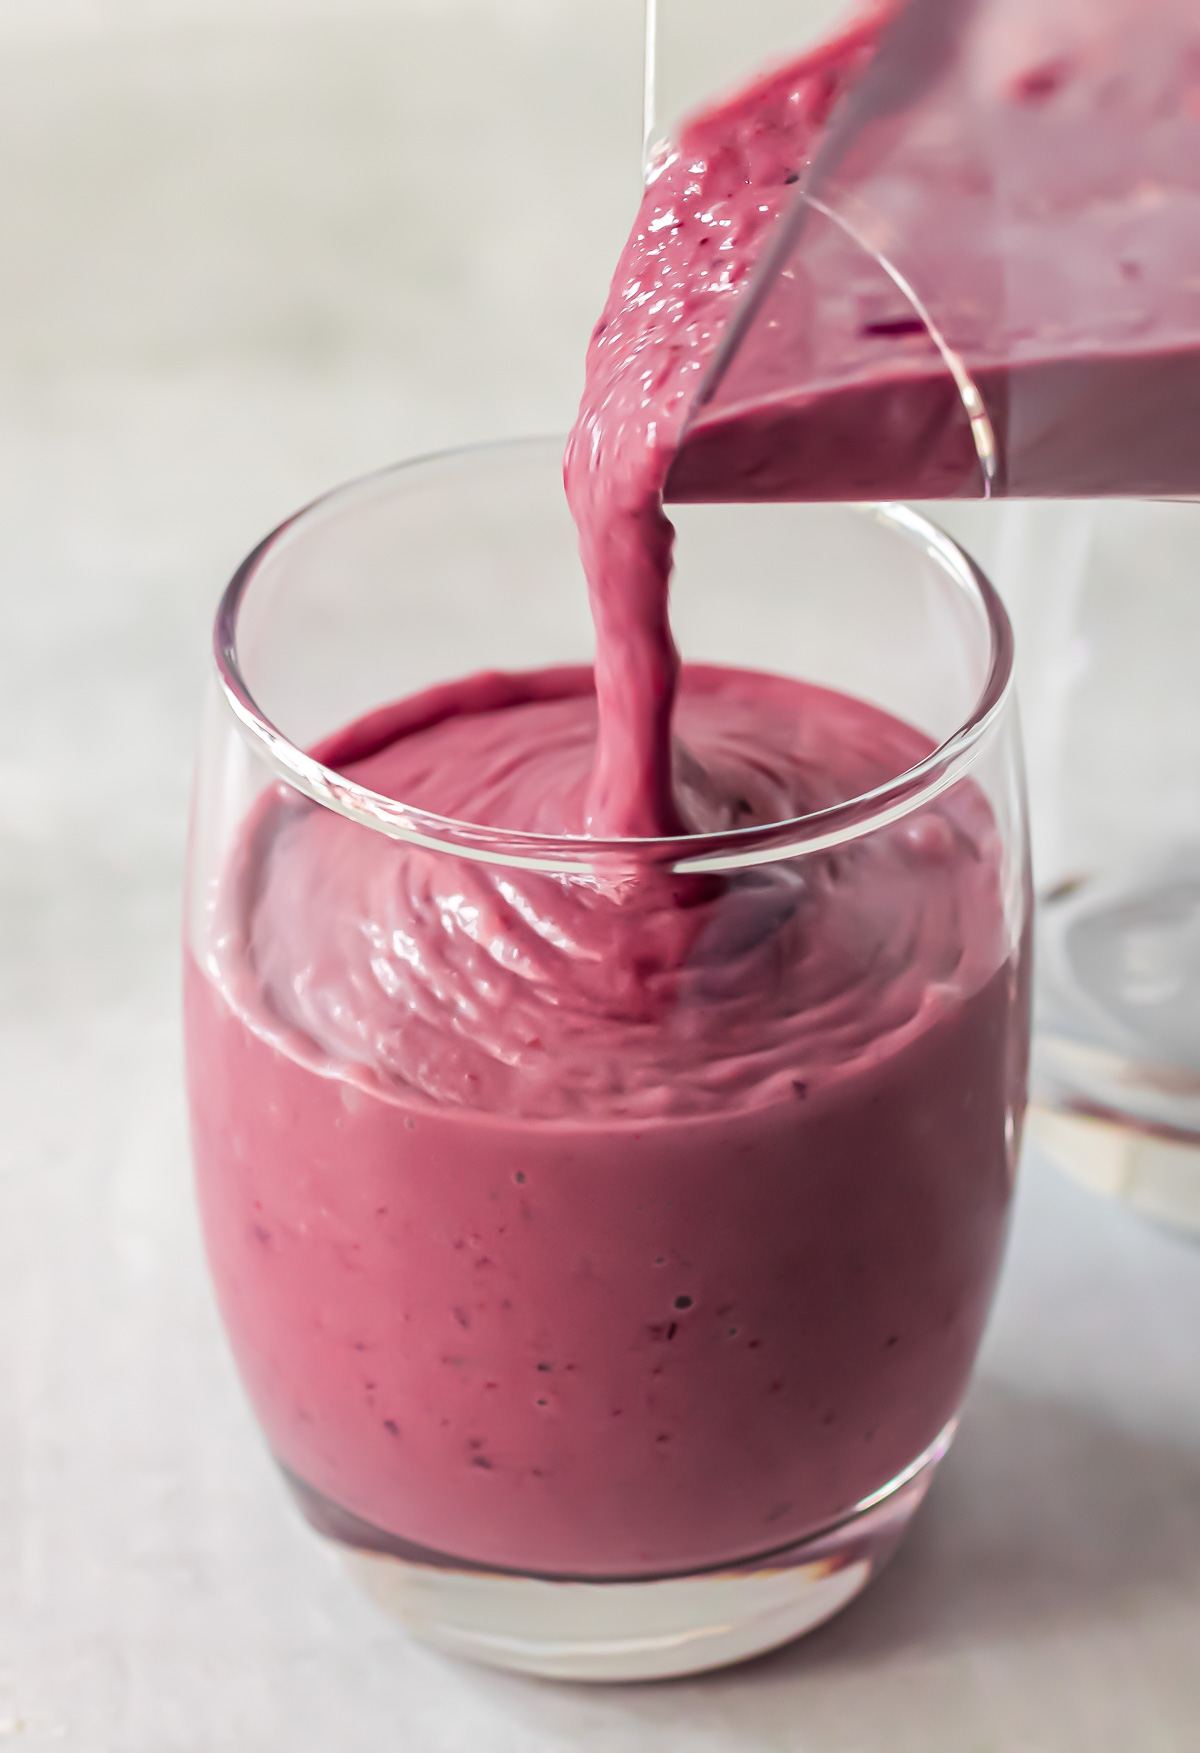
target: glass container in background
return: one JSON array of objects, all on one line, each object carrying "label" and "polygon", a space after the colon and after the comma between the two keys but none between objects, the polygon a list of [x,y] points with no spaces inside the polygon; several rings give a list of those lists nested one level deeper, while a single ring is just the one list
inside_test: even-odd
[{"label": "glass container in background", "polygon": [[1200,545],[1200,504],[1113,500],[1070,504],[1014,504],[997,509],[992,566],[1016,627],[1019,683],[1027,744],[1038,914],[1035,1049],[1030,1132],[1054,1159],[1090,1186],[1200,1237],[1200,681],[1200,596],[1195,571]]},{"label": "glass container in background", "polygon": [[[898,744],[918,757],[872,789],[787,823],[672,840],[611,842],[513,833],[442,818],[371,791],[343,767],[381,735],[389,703],[462,675],[556,666],[554,687],[586,689],[592,637],[555,442],[498,446],[403,467],[335,492],[276,532],[247,561],[223,598],[194,808],[186,925],[189,1082],[199,1199],[218,1300],[249,1398],[300,1507],[382,1603],[440,1647],[502,1666],[576,1679],[643,1679],[719,1667],[798,1636],[847,1603],[890,1556],[951,1438],[1001,1259],[1021,1130],[1028,1030],[1028,864],[1008,621],[990,585],[952,542],[905,508],[683,506],[674,619],[684,658],[761,669],[840,691],[905,722]],[[390,1045],[413,1073],[386,1079],[364,1051],[355,1000],[331,1003],[343,962],[387,989],[419,945],[418,898],[436,901],[449,966],[501,895],[537,928],[576,905],[608,909],[611,960],[639,955],[637,894],[676,893],[708,910],[693,977],[666,980],[661,1038],[709,1037],[704,1011],[729,996],[708,945],[744,939],[765,894],[791,906],[884,848],[936,935],[946,860],[977,870],[988,930],[914,1002],[903,997],[846,1085],[805,1086],[788,1071],[757,1106],[631,1115],[618,1087],[611,1103],[540,1119],[437,1100],[423,1090],[421,1018],[398,1003]],[[315,827],[368,874],[373,910],[342,909],[333,890],[310,886],[302,845]],[[564,1088],[610,1052],[610,1018],[585,1005]],[[278,883],[299,933],[265,950],[258,902]],[[888,946],[893,883],[853,925],[864,945]],[[461,992],[448,977],[422,993],[433,1019],[452,1027]],[[303,930],[306,905],[320,923],[321,967]],[[809,951],[767,930],[768,955]],[[510,966],[499,943],[496,1001]]]}]

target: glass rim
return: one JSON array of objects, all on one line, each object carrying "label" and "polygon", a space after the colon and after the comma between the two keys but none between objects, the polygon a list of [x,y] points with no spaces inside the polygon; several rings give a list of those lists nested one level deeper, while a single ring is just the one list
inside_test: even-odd
[{"label": "glass rim", "polygon": [[489,827],[439,815],[371,791],[294,744],[260,709],[243,677],[237,646],[237,619],[251,585],[280,542],[315,514],[365,491],[435,466],[547,449],[566,440],[542,437],[461,446],[417,456],[351,480],[314,499],[271,531],[238,567],[220,599],[213,627],[213,652],[220,692],[242,735],[276,778],[319,804],[392,839],[479,861],[566,875],[614,874],[649,864],[678,874],[737,869],[832,849],[868,835],[920,809],[960,780],[981,754],[1006,707],[1013,688],[1013,637],[1006,610],[986,575],[955,541],[905,503],[874,503],[850,507],[924,548],[965,593],[982,603],[990,635],[990,661],[983,687],[968,717],[920,762],[867,793],[812,813],[754,827],[658,838],[595,838],[584,835],[551,835]]}]

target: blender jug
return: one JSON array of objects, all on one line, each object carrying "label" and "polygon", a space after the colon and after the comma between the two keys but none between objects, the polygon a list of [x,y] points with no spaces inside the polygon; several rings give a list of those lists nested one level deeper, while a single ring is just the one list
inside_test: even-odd
[{"label": "blender jug", "polygon": [[[911,0],[876,23],[873,55],[822,133],[797,195],[695,398],[667,497],[710,497],[719,475],[739,497],[851,497],[861,486],[826,468],[813,486],[804,471],[831,428],[869,432],[890,419],[897,442],[877,454],[870,489],[881,497],[934,487],[926,496],[1180,495],[1200,491],[1200,42],[1200,11],[1188,0]],[[930,369],[929,338],[919,325],[881,319],[846,293],[862,245],[882,259],[918,297],[930,327],[977,387],[995,435],[995,469],[984,489],[943,372]],[[773,463],[759,475],[745,457],[727,469],[730,432],[758,422]],[[819,208],[837,215],[842,229],[813,227]]]},{"label": "blender jug", "polygon": [[[1068,1169],[1145,1210],[1200,1232],[1200,689],[1192,672],[1200,650],[1199,505],[1161,502],[1200,494],[1200,8],[1185,0],[910,0],[876,10],[860,28],[860,68],[834,108],[694,397],[665,490],[667,501],[897,498],[1067,500],[1072,504],[991,507],[991,566],[1017,623],[1019,684],[1027,729],[1039,913],[1039,959],[1032,1131]],[[786,8],[760,0],[748,13],[779,33]],[[813,9],[795,5],[801,43]],[[685,0],[658,0],[660,37],[665,16]]]}]

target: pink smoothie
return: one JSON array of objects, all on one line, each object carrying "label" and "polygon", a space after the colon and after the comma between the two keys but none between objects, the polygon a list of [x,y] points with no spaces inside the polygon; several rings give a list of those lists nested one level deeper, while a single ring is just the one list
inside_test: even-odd
[{"label": "pink smoothie", "polygon": [[[1002,903],[1004,850],[984,795],[965,781],[920,813],[832,852],[718,876],[671,878],[631,848],[619,880],[583,881],[465,860],[389,840],[280,788],[253,812],[221,881],[203,952],[186,967],[189,1067],[200,1199],[215,1283],[240,1368],[271,1445],[317,1524],[378,1549],[565,1576],[636,1576],[689,1571],[784,1547],[835,1520],[914,1463],[957,1412],[1002,1251],[1023,1098],[1027,1016],[1025,962]],[[596,335],[566,472],[597,630],[596,670],[474,677],[349,726],[320,756],[376,791],[443,815],[511,830],[638,837],[775,823],[869,793],[930,753],[926,737],[867,704],[780,677],[678,664],[666,612],[671,532],[661,504],[691,385],[789,190],[797,156],[871,46],[862,32],[710,117],[651,192]]]},{"label": "pink smoothie", "polygon": [[[626,1575],[689,1570],[779,1546],[828,1523],[910,1464],[955,1413],[982,1328],[1002,1245],[1023,1086],[1025,1007],[998,889],[1000,851],[989,807],[969,784],[935,807],[837,853],[704,881],[648,877],[627,894],[460,860],[390,841],[291,794],[272,793],[250,822],[223,886],[207,967],[188,964],[189,1054],[201,1202],[218,1295],[247,1386],[272,1446],[321,1522],[361,1542],[555,1574]],[[861,794],[927,753],[925,738],[867,705],[774,677],[685,669],[676,725],[705,772],[708,818],[768,821]],[[382,793],[508,827],[576,826],[583,813],[597,725],[588,672],[551,678],[563,696],[486,710],[490,678],[439,696],[440,720],[395,737],[377,717],[365,757],[338,765]],[[428,719],[418,701],[398,722]]]}]

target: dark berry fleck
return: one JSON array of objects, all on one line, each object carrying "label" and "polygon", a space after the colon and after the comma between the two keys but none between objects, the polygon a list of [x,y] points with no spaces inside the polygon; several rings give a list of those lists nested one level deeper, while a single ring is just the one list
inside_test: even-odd
[{"label": "dark berry fleck", "polygon": [[925,327],[920,318],[914,315],[889,318],[882,318],[864,323],[861,328],[861,333],[868,337],[897,338],[912,335],[919,335],[925,333]]},{"label": "dark berry fleck", "polygon": [[788,172],[784,179],[785,185],[793,185],[799,182],[800,178],[800,173],[794,170]]},{"label": "dark berry fleck", "polygon": [[399,1437],[399,1427],[395,1420],[390,1419],[386,1419],[383,1426],[386,1431],[394,1437]]},{"label": "dark berry fleck", "polygon": [[493,1462],[486,1456],[481,1454],[477,1454],[471,1457],[470,1466],[484,1470],[493,1470]]},{"label": "dark berry fleck", "polygon": [[691,1296],[685,1295],[680,1295],[675,1300],[675,1307],[680,1310],[685,1310],[690,1308],[693,1304],[693,1300]]},{"label": "dark berry fleck", "polygon": [[1031,69],[1018,78],[1014,86],[1014,95],[1018,102],[1040,103],[1052,97],[1068,82],[1071,71],[1070,63],[1064,58],[1058,58]]},{"label": "dark berry fleck", "polygon": [[524,1184],[526,1181],[526,1174],[522,1171],[517,1171],[514,1176],[514,1179],[517,1184]]},{"label": "dark berry fleck", "polygon": [[892,1335],[886,1340],[885,1349],[889,1349],[898,1344],[898,1335]]},{"label": "dark berry fleck", "polygon": [[668,1341],[672,1340],[678,1330],[678,1323],[673,1321],[667,1326],[666,1337]]}]

